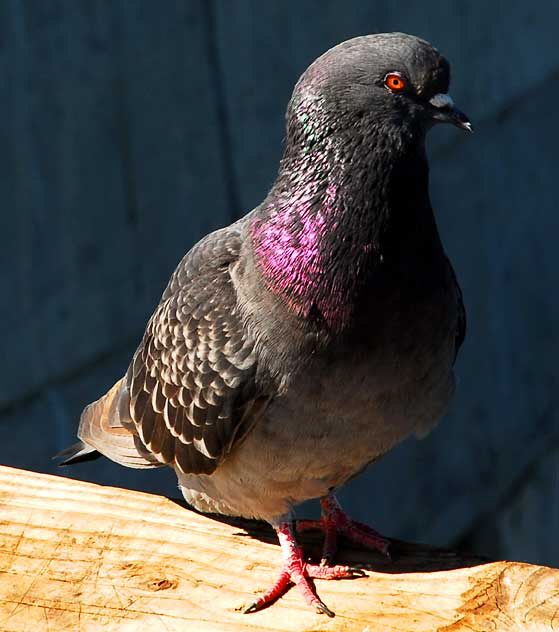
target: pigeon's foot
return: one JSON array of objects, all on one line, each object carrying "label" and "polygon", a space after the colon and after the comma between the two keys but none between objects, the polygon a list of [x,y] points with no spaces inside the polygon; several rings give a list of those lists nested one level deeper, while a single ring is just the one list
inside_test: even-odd
[{"label": "pigeon's foot", "polygon": [[340,533],[346,536],[350,541],[370,549],[376,550],[390,558],[389,549],[390,542],[369,526],[360,522],[351,519],[343,510],[333,494],[331,494],[321,499],[322,516],[321,520],[301,520],[297,522],[297,530],[302,531],[312,529],[318,529],[324,531],[324,541],[321,565],[325,566],[331,562],[337,551],[337,540]]},{"label": "pigeon's foot", "polygon": [[295,539],[290,523],[281,523],[276,529],[282,550],[284,560],[281,572],[277,580],[269,590],[246,609],[245,613],[255,612],[269,605],[279,598],[293,583],[297,586],[305,602],[319,613],[333,618],[334,614],[317,596],[308,579],[349,579],[366,575],[362,570],[340,565],[331,566],[311,564],[304,561],[302,551]]}]

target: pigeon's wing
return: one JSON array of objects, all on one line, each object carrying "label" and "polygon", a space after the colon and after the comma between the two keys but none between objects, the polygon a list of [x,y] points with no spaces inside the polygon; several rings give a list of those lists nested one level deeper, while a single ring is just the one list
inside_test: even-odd
[{"label": "pigeon's wing", "polygon": [[129,368],[126,378],[130,397],[130,415],[141,441],[160,462],[178,467],[183,473],[212,473],[235,442],[243,436],[260,415],[269,400],[255,385],[256,361],[253,342],[243,327],[229,268],[238,258],[241,242],[240,234],[232,227],[208,235],[185,256],[174,273],[158,307],[149,322],[145,334]]}]

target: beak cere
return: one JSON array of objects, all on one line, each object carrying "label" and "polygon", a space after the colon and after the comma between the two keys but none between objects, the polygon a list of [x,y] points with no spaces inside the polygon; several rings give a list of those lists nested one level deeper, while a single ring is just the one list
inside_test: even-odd
[{"label": "beak cere", "polygon": [[473,131],[471,123],[466,115],[458,109],[456,108],[452,99],[448,94],[438,93],[429,100],[430,105],[434,107],[433,118],[436,120],[442,122],[450,123],[460,128],[471,132]]}]

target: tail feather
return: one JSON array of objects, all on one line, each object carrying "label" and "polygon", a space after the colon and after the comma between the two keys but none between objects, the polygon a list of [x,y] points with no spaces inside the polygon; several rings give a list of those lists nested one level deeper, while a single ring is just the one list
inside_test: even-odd
[{"label": "tail feather", "polygon": [[89,461],[98,459],[102,455],[94,448],[87,445],[81,441],[79,441],[58,453],[53,458],[57,459],[61,458],[65,459],[58,464],[58,467],[67,466],[75,463]]},{"label": "tail feather", "polygon": [[137,435],[129,413],[129,392],[124,377],[112,387],[103,397],[87,406],[82,413],[78,431],[79,442],[63,451],[58,456],[69,457],[59,465],[65,465],[97,458],[97,452],[122,465],[133,468],[148,468],[159,467],[163,465],[146,449]]}]

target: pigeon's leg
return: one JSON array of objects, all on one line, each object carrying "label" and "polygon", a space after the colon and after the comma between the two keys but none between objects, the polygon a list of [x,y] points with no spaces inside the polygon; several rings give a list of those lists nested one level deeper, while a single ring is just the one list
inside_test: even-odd
[{"label": "pigeon's leg", "polygon": [[324,537],[323,550],[321,562],[322,567],[329,564],[336,554],[338,534],[343,534],[351,541],[367,548],[379,551],[389,557],[388,549],[389,541],[367,525],[350,518],[344,511],[333,494],[329,494],[321,499],[322,516],[320,520],[298,520],[297,525],[297,531],[316,529],[323,531]]},{"label": "pigeon's leg", "polygon": [[346,514],[333,494],[321,498],[322,517],[321,522],[325,537],[321,565],[329,564],[337,550],[337,535],[341,533],[347,537],[350,541],[370,549],[377,550],[390,558],[388,550],[390,542],[372,528],[365,524],[352,519]]},{"label": "pigeon's leg", "polygon": [[296,542],[291,523],[282,521],[276,528],[283,555],[283,565],[280,575],[272,587],[245,610],[245,613],[255,612],[267,606],[277,599],[293,584],[297,586],[305,602],[319,613],[327,614],[331,618],[335,614],[318,598],[309,582],[311,578],[324,579],[336,579],[353,578],[364,575],[362,570],[340,565],[332,566],[327,566],[308,563],[304,560],[301,547]]}]

